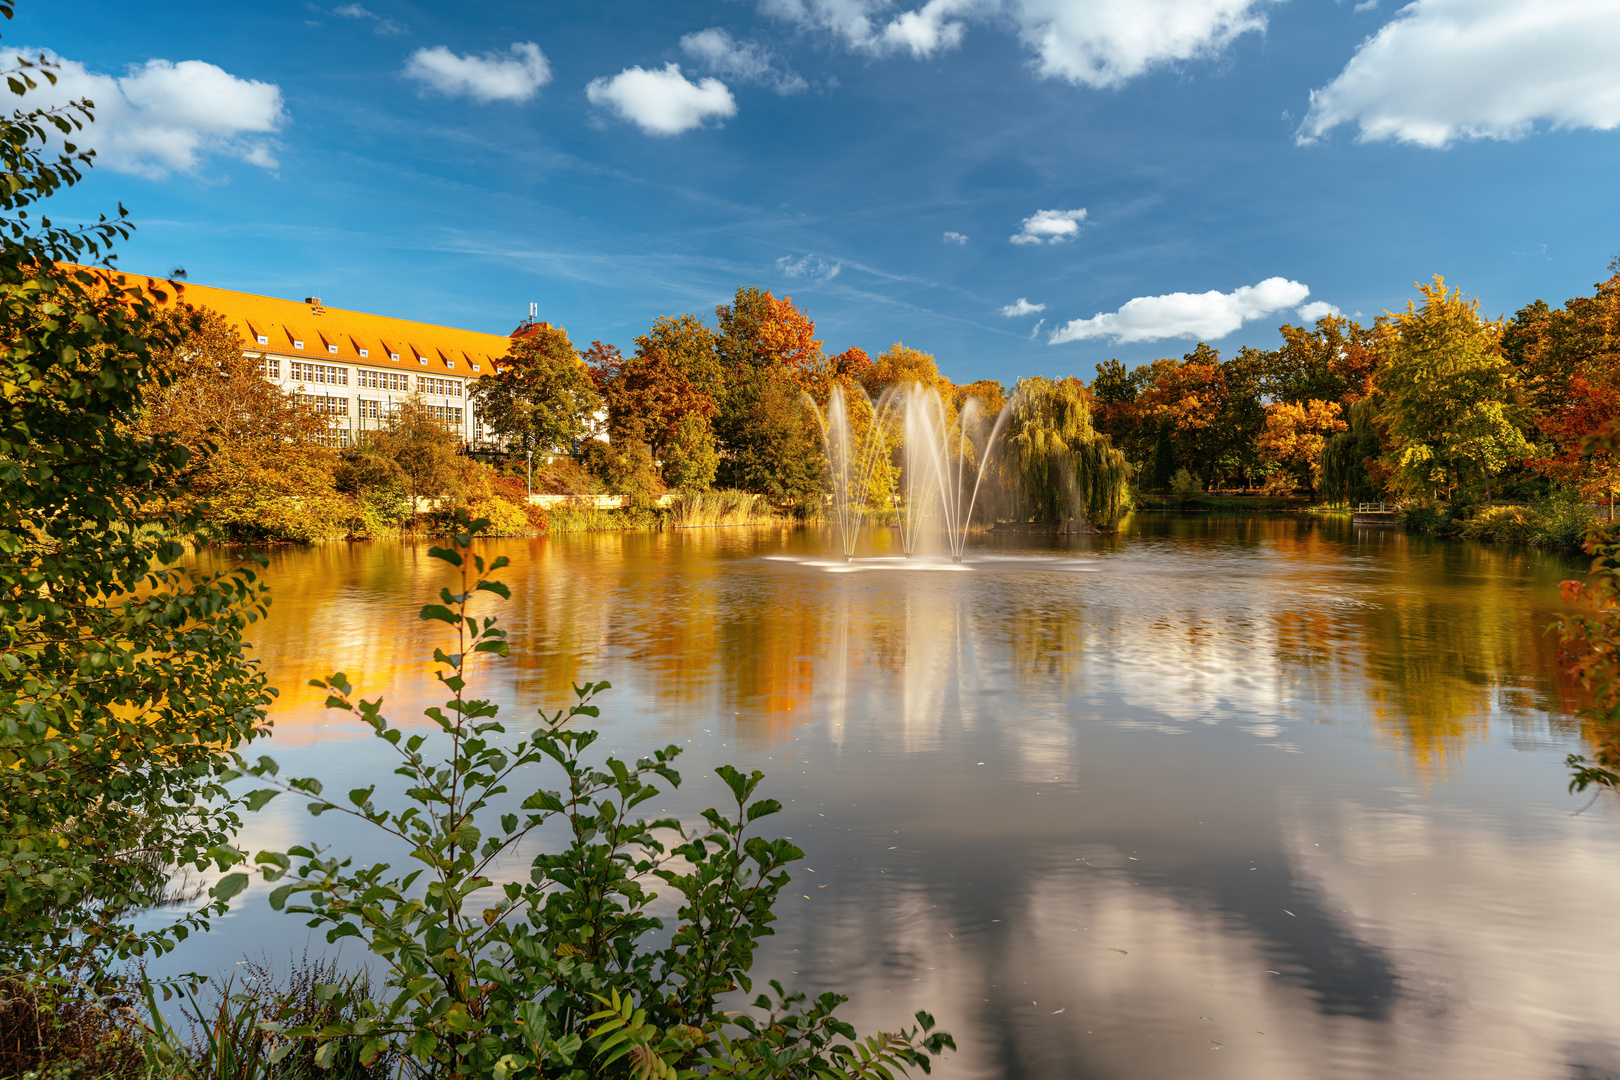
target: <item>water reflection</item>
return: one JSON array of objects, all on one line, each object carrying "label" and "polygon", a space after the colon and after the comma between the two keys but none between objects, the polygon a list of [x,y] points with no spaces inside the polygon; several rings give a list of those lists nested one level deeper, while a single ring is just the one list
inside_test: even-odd
[{"label": "water reflection", "polygon": [[[1606,1014],[1617,986],[1620,828],[1606,806],[1572,818],[1560,760],[1581,741],[1556,680],[1553,647],[1542,631],[1575,559],[1299,520],[1140,519],[1117,539],[981,538],[962,570],[935,570],[879,558],[855,567],[830,558],[825,535],[789,529],[569,536],[493,544],[510,557],[512,662],[491,669],[486,690],[518,712],[566,702],[572,681],[608,678],[606,745],[633,754],[658,741],[682,744],[688,785],[654,809],[689,816],[716,798],[707,770],[722,760],[765,769],[787,810],[776,826],[808,852],[761,969],[807,989],[845,989],[868,1027],[892,1025],[927,1005],[964,1047],[944,1075],[1028,1077],[1598,1076],[1615,1065],[1620,1025]],[[425,705],[431,635],[413,615],[444,571],[415,546],[379,545],[275,553],[276,610],[256,645],[284,689],[273,750],[327,770],[375,768],[364,745],[341,743],[303,680],[341,668],[401,717]],[[248,842],[292,842],[308,825],[265,816]],[[256,898],[236,919],[267,928]]]}]

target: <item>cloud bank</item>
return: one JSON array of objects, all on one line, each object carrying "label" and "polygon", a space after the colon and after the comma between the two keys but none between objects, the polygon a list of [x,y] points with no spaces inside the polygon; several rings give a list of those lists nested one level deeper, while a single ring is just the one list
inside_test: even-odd
[{"label": "cloud bank", "polygon": [[1009,238],[1011,243],[1023,245],[1048,243],[1055,244],[1075,239],[1079,235],[1080,225],[1087,217],[1087,211],[1083,208],[1072,210],[1041,210],[1022,221],[1020,231]]},{"label": "cloud bank", "polygon": [[660,70],[647,70],[635,65],[610,78],[597,78],[587,86],[587,98],[592,104],[609,109],[649,134],[671,136],[702,125],[710,119],[730,118],[738,112],[735,100],[725,84],[711,76],[693,84],[682,74],[677,64],[670,63]]},{"label": "cloud bank", "polygon": [[518,103],[530,100],[552,77],[548,62],[538,46],[530,41],[511,44],[507,54],[492,51],[481,56],[457,55],[445,46],[418,49],[407,61],[404,75],[418,81],[422,86],[450,97],[468,97],[482,104],[503,101]]},{"label": "cloud bank", "polygon": [[1614,60],[1620,44],[1620,5],[1596,0],[1416,0],[1363,44],[1335,80],[1311,94],[1311,105],[1296,137],[1308,143],[1342,124],[1356,124],[1360,141],[1392,140],[1440,149],[1459,139],[1517,139],[1531,132],[1538,121],[1559,128],[1613,129],[1620,125],[1620,65]]},{"label": "cloud bank", "polygon": [[1037,304],[1029,302],[1026,298],[1021,297],[1014,303],[998,309],[1000,314],[1006,317],[1017,317],[1042,312],[1047,308],[1044,303]]},{"label": "cloud bank", "polygon": [[682,36],[680,43],[684,52],[712,72],[741,82],[768,85],[780,94],[787,95],[806,90],[809,84],[803,77],[787,69],[778,70],[772,53],[758,44],[737,42],[722,28],[710,28]]},{"label": "cloud bank", "polygon": [[828,33],[853,49],[877,55],[904,51],[921,60],[960,46],[970,21],[1010,24],[1035,57],[1034,67],[1041,76],[1099,88],[1116,86],[1155,67],[1216,55],[1245,33],[1264,31],[1269,0],[929,0],[920,7],[893,14],[889,0],[761,0],[762,11],[804,27]]},{"label": "cloud bank", "polygon": [[97,165],[158,180],[174,172],[194,173],[210,155],[233,157],[264,168],[275,168],[274,144],[265,137],[287,122],[281,91],[276,84],[237,78],[215,65],[198,60],[174,62],[158,58],[130,68],[126,76],[116,77],[88,70],[82,63],[57,56],[47,50],[22,50],[26,56],[43,53],[58,66],[55,86],[43,82],[26,96],[27,107],[59,105],[84,97],[94,101],[95,121],[73,142],[97,152]]},{"label": "cloud bank", "polygon": [[1240,287],[1229,293],[1211,291],[1200,294],[1180,292],[1158,296],[1133,298],[1115,312],[1098,314],[1090,318],[1073,320],[1053,332],[1048,343],[1055,344],[1106,337],[1120,343],[1149,342],[1169,338],[1221,339],[1239,328],[1244,323],[1302,303],[1310,293],[1307,285],[1274,276],[1251,286]]}]

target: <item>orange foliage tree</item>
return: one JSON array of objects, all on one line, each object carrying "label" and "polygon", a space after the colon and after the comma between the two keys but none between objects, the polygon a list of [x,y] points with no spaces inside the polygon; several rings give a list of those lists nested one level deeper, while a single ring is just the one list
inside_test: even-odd
[{"label": "orange foliage tree", "polygon": [[1329,437],[1348,428],[1342,417],[1342,407],[1338,402],[1312,399],[1304,403],[1282,402],[1267,406],[1265,413],[1265,427],[1258,440],[1260,460],[1278,464],[1296,479],[1304,482],[1314,494],[1321,484],[1322,452]]}]

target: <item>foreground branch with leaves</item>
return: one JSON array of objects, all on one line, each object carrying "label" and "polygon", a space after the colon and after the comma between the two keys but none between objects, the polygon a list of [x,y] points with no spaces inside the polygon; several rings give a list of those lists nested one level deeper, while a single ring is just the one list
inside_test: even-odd
[{"label": "foreground branch with leaves", "polygon": [[[254,810],[281,794],[307,795],[311,814],[344,813],[377,830],[406,855],[407,873],[383,861],[362,866],[315,844],[255,855],[256,868],[275,885],[269,903],[326,929],[329,942],[359,937],[387,969],[382,1000],[352,1002],[356,1019],[282,1033],[319,1042],[316,1062],[330,1062],[340,1046],[360,1042],[363,1061],[396,1050],[425,1075],[497,1077],[890,1077],[955,1046],[925,1012],[909,1030],[863,1038],[833,1014],[845,997],[827,992],[813,1002],[774,983],[752,1003],[761,1014],[723,1009],[723,998],[754,990],[749,974],[759,939],[772,933],[773,906],[802,852],[786,840],[751,835],[754,823],[782,809],[776,800],[754,798],[763,773],[717,768],[735,805],[704,811],[700,825],[633,817],[638,806],[681,779],[671,766],[680,749],[671,745],[631,764],[609,757],[597,768],[585,762],[598,733],[570,728],[572,720],[600,715],[594,700],[609,684],[585,683],[571,708],[546,714],[534,734],[504,746],[495,703],[468,694],[475,659],[508,655],[498,620],[469,611],[479,594],[508,598],[508,587],[488,576],[508,565],[504,555],[489,562],[471,549],[487,522],[464,523],[451,545],[429,553],[458,570],[460,584],[420,611],[423,620],[443,622],[455,637],[452,651],[434,651],[449,701],[424,713],[437,732],[407,734],[382,715],[379,700],[362,700],[342,673],[315,684],[329,692],[328,706],[352,715],[397,754],[398,799],[380,799],[375,784],[333,799],[315,778],[283,779],[269,757],[239,771],[271,783],[246,797]],[[534,855],[523,878],[502,880],[499,868],[560,825],[567,846]],[[662,921],[648,912],[660,884],[679,896],[678,925],[661,944]],[[534,765],[556,768],[560,787],[515,795],[510,787]],[[216,900],[227,900],[249,884],[249,873],[238,869],[215,887]],[[431,742],[444,743],[444,758],[425,754]]]}]

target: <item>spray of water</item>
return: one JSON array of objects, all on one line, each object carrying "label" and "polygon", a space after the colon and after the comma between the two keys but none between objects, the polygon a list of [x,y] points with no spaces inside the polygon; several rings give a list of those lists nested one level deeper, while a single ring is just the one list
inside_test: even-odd
[{"label": "spray of water", "polygon": [[[861,529],[873,514],[897,514],[903,553],[913,556],[930,535],[941,535],[953,560],[960,563],[973,514],[996,441],[1009,413],[1003,408],[985,438],[976,438],[983,426],[979,402],[971,398],[953,421],[937,390],[915,383],[886,389],[875,402],[857,388],[853,403],[842,387],[833,387],[826,410],[817,410],[831,482],[832,510],[846,560],[854,557]],[[867,421],[858,433],[855,415]]]}]

